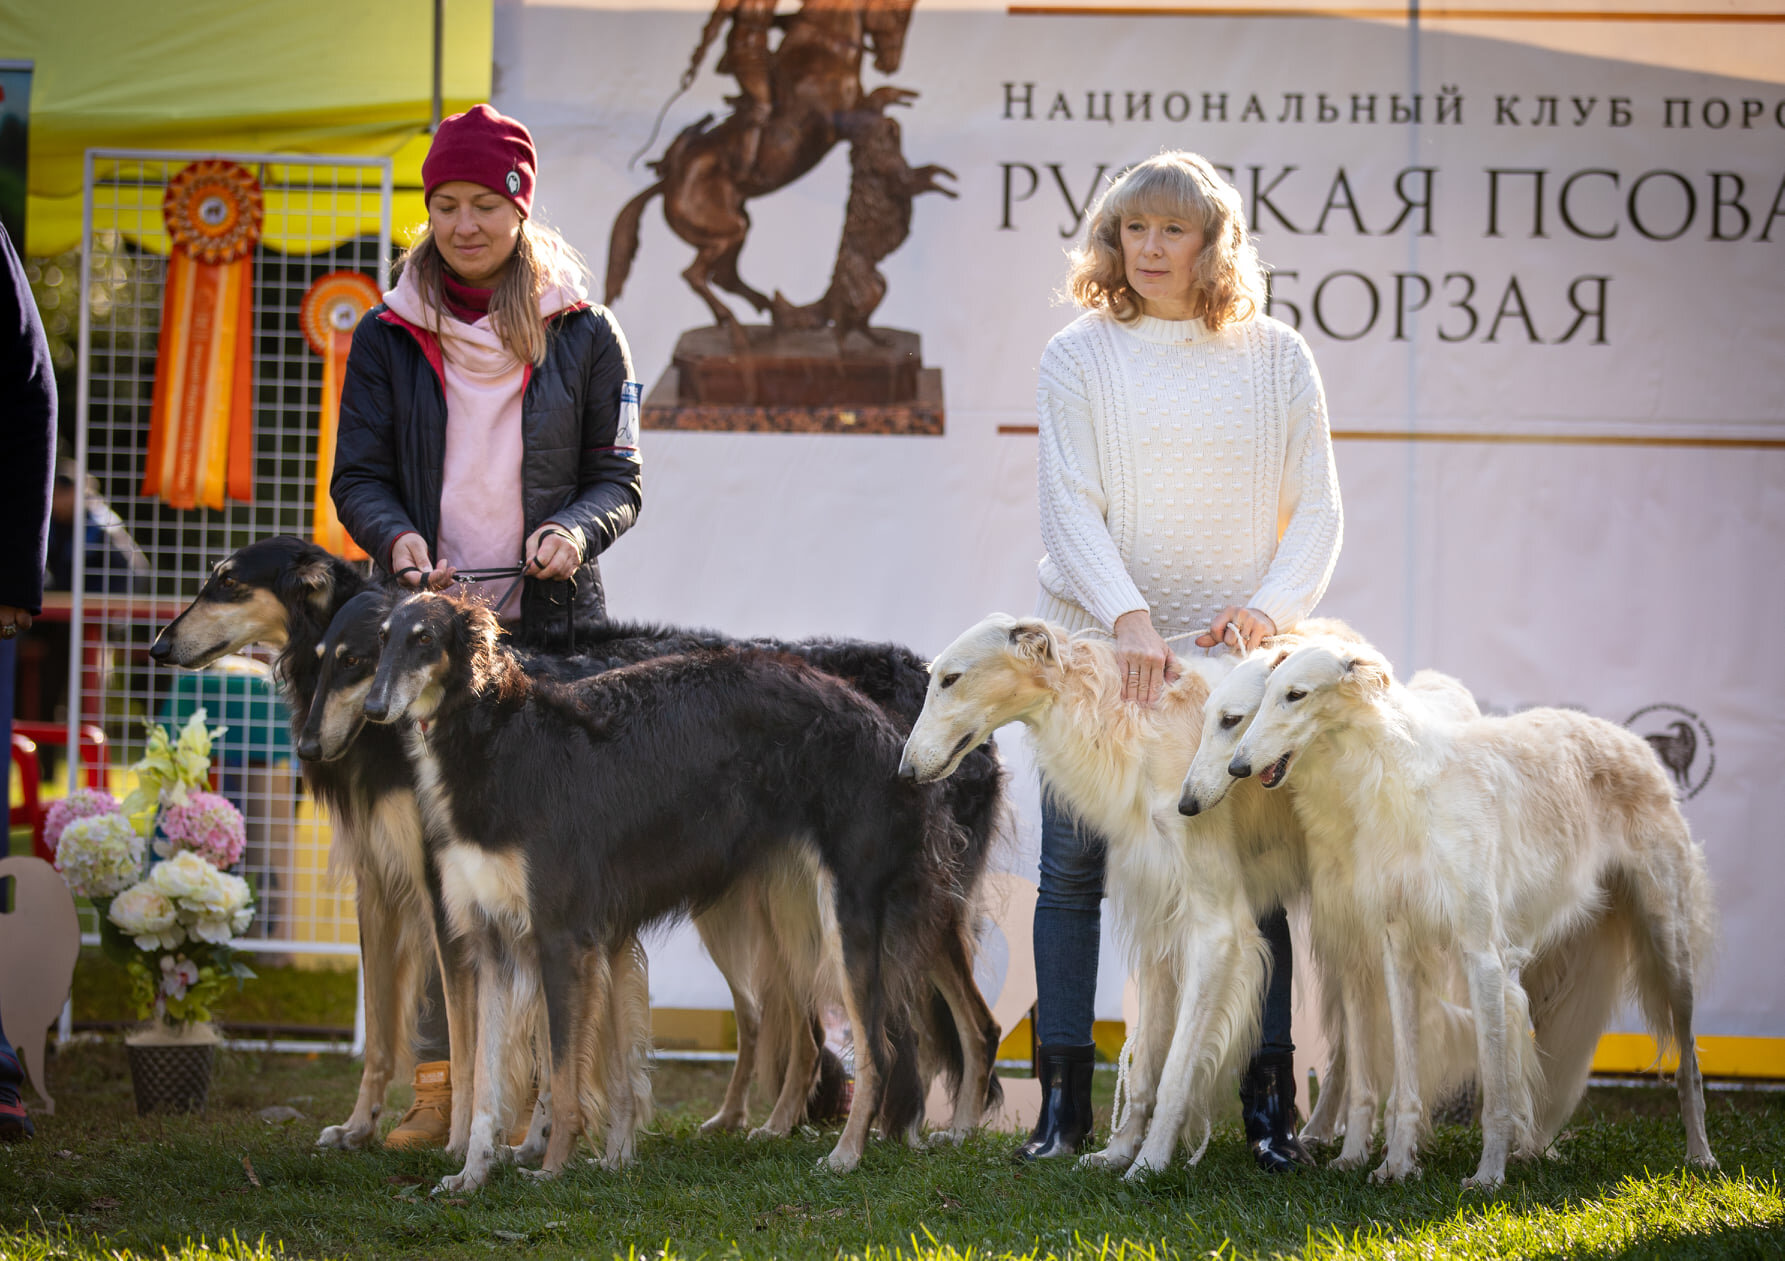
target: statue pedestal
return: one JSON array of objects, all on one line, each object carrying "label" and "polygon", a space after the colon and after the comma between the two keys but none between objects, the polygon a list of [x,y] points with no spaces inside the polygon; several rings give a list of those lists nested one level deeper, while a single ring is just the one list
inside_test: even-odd
[{"label": "statue pedestal", "polygon": [[832,329],[785,331],[747,325],[749,351],[739,351],[723,328],[692,329],[680,336],[670,364],[645,401],[640,422],[647,429],[755,432],[812,432],[939,435],[944,432],[941,370],[922,366],[920,335],[904,330],[874,329],[882,345],[853,333],[841,348]]}]

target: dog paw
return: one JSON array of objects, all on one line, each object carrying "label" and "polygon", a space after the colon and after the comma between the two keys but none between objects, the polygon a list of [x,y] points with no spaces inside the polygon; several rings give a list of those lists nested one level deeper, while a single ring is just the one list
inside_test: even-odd
[{"label": "dog paw", "polygon": [[1136,1158],[1123,1175],[1124,1181],[1134,1183],[1143,1182],[1164,1171],[1168,1162],[1164,1160],[1156,1161],[1143,1153]]},{"label": "dog paw", "polygon": [[523,1165],[535,1164],[543,1159],[546,1149],[546,1144],[543,1140],[536,1143],[529,1141],[504,1149],[497,1149],[505,1153],[501,1158],[506,1161]]},{"label": "dog paw", "polygon": [[463,1170],[460,1174],[444,1175],[432,1193],[436,1195],[462,1195],[479,1190],[485,1181],[485,1175]]},{"label": "dog paw", "polygon": [[1368,1162],[1368,1152],[1348,1154],[1342,1152],[1328,1163],[1329,1168],[1341,1171],[1353,1171],[1363,1168]]},{"label": "dog paw", "polygon": [[763,1142],[787,1138],[790,1131],[770,1124],[765,1124],[749,1131],[746,1137],[746,1142]]},{"label": "dog paw", "polygon": [[928,1134],[924,1141],[924,1145],[930,1148],[959,1147],[966,1141],[967,1131],[958,1131],[950,1129],[936,1131]]},{"label": "dog paw", "polygon": [[839,1174],[852,1172],[859,1166],[860,1154],[846,1151],[840,1146],[818,1161],[819,1169]]},{"label": "dog paw", "polygon": [[1714,1171],[1720,1168],[1719,1164],[1713,1155],[1707,1151],[1701,1154],[1689,1154],[1685,1163],[1691,1168],[1708,1171]]},{"label": "dog paw", "polygon": [[1082,1170],[1095,1170],[1121,1172],[1126,1170],[1132,1165],[1133,1157],[1110,1147],[1100,1151],[1083,1155],[1076,1163],[1076,1167]]},{"label": "dog paw", "polygon": [[1487,1191],[1494,1191],[1503,1185],[1505,1180],[1503,1171],[1496,1172],[1492,1171],[1484,1172],[1478,1171],[1476,1174],[1464,1179],[1461,1185],[1465,1189],[1477,1189]]},{"label": "dog paw", "polygon": [[543,1168],[537,1169],[531,1169],[523,1168],[518,1171],[533,1181],[546,1182],[555,1180],[560,1176],[561,1170]]},{"label": "dog paw", "polygon": [[634,1156],[634,1151],[630,1147],[619,1150],[606,1152],[600,1157],[591,1158],[592,1162],[604,1171],[613,1173],[622,1171],[632,1163]]},{"label": "dog paw", "polygon": [[699,1126],[697,1132],[703,1135],[719,1133],[734,1132],[744,1128],[746,1121],[745,1116],[722,1112],[711,1117]]},{"label": "dog paw", "polygon": [[365,1145],[372,1132],[372,1127],[348,1124],[330,1126],[321,1131],[316,1141],[316,1147],[340,1150],[359,1150]]},{"label": "dog paw", "polygon": [[1393,1183],[1420,1178],[1423,1170],[1414,1160],[1393,1160],[1385,1159],[1370,1175],[1370,1180],[1377,1184]]}]

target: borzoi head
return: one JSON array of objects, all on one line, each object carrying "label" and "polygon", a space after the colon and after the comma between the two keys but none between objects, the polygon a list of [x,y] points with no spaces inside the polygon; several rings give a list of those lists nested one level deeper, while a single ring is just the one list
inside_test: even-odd
[{"label": "borzoi head", "polygon": [[1030,717],[1053,698],[1060,662],[1060,634],[1046,622],[994,614],[965,632],[933,661],[923,708],[906,743],[900,765],[900,776],[928,782],[946,777],[956,769],[965,755],[990,737],[998,727]]},{"label": "borzoi head", "polygon": [[381,651],[373,683],[365,698],[365,716],[373,722],[392,723],[406,718],[424,722],[436,713],[444,696],[446,680],[453,667],[451,648],[462,636],[458,608],[445,596],[424,592],[409,596],[397,604],[380,627]]},{"label": "borzoi head", "polygon": [[1197,750],[1184,780],[1178,808],[1185,816],[1194,816],[1221,803],[1235,780],[1228,767],[1264,696],[1272,668],[1287,655],[1280,650],[1265,650],[1253,653],[1215,686],[1205,704],[1202,730]]},{"label": "borzoi head", "polygon": [[381,657],[380,629],[391,608],[390,597],[382,592],[364,592],[347,602],[331,622],[316,650],[320,662],[315,694],[296,747],[299,758],[309,761],[333,761],[344,755],[366,720],[365,705]]},{"label": "borzoi head", "polygon": [[326,611],[332,596],[334,557],[322,548],[294,536],[277,536],[246,545],[219,563],[189,605],[158,634],[149,650],[152,660],[197,670],[252,643],[284,647],[295,610],[303,602],[313,603],[319,613]]},{"label": "borzoi head", "polygon": [[1348,726],[1359,708],[1371,705],[1392,684],[1392,670],[1385,658],[1366,646],[1316,644],[1297,649],[1271,673],[1257,712],[1228,765],[1230,774],[1243,779],[1257,769],[1262,786],[1273,789],[1286,782],[1295,756],[1326,731]]}]

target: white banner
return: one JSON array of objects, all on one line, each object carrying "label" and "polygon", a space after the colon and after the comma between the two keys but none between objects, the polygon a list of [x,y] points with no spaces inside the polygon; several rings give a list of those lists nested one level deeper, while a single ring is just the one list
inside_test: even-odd
[{"label": "white banner", "polygon": [[[921,0],[892,74],[863,65],[864,86],[898,85],[919,94],[897,117],[908,162],[949,167],[960,197],[918,196],[909,239],[879,266],[889,285],[873,324],[921,333],[926,364],[942,368],[947,431],[940,437],[645,432],[645,513],[602,563],[614,613],[754,633],[892,638],[932,652],[990,609],[1027,612],[1035,595],[1034,369],[1045,341],[1076,314],[1054,298],[1081,209],[1109,172],[1167,146],[1193,148],[1233,173],[1274,280],[1273,314],[1299,325],[1326,379],[1347,518],[1344,551],[1322,612],[1349,619],[1409,672],[1427,665],[1461,676],[1489,709],[1573,705],[1657,737],[1712,866],[1723,916],[1722,954],[1696,1014],[1704,1034],[1785,1038],[1785,995],[1772,916],[1785,899],[1776,820],[1785,816],[1785,664],[1759,637],[1785,621],[1785,85],[1785,25],[1759,20],[1585,20],[1413,23],[1316,17],[1112,16],[935,6]],[[529,124],[541,149],[539,210],[604,272],[615,214],[654,177],[629,161],[690,62],[707,10],[499,5],[495,104]],[[751,203],[740,273],[755,288],[811,303],[828,285],[850,177],[842,145],[805,178]],[[694,256],[651,203],[618,313],[648,396],[681,332],[713,321],[681,275]],[[684,934],[653,954],[653,998],[667,1006],[724,1006],[727,993]],[[647,158],[738,87],[712,68],[716,51],[668,113]],[[1022,785],[1023,847],[1006,865],[1033,877],[1033,784]],[[1120,1015],[1119,963],[1107,948],[1099,1015]],[[1001,738],[1027,780],[1018,732]]]}]

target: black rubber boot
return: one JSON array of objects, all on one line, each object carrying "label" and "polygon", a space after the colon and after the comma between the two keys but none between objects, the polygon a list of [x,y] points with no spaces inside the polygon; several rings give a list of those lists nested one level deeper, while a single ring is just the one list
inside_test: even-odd
[{"label": "black rubber boot", "polygon": [[1092,1127],[1091,1093],[1094,1068],[1094,1045],[1041,1045],[1037,1050],[1036,1069],[1043,1095],[1040,1115],[1030,1139],[1018,1149],[1017,1158],[1025,1161],[1071,1154],[1078,1151]]},{"label": "black rubber boot", "polygon": [[1315,1162],[1294,1132],[1297,1121],[1295,1078],[1292,1053],[1270,1052],[1254,1057],[1240,1083],[1241,1114],[1246,1139],[1260,1168],[1271,1173],[1289,1172],[1300,1166],[1312,1166]]}]

